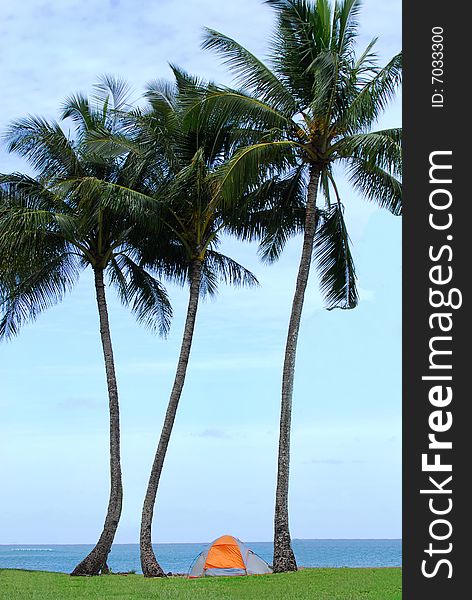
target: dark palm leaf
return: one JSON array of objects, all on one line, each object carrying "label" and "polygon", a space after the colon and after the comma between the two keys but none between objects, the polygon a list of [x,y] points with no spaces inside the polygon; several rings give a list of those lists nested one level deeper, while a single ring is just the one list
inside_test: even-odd
[{"label": "dark palm leaf", "polygon": [[77,175],[85,173],[79,157],[73,143],[66,136],[59,125],[54,121],[50,123],[40,117],[30,116],[13,122],[7,129],[4,138],[7,143],[7,151],[16,153],[26,158],[35,170],[41,172],[44,176],[53,177],[67,173]]},{"label": "dark palm leaf", "polygon": [[349,179],[353,186],[357,190],[367,199],[377,203],[380,207],[388,209],[393,215],[400,216],[402,213],[402,184],[396,177],[389,172],[374,164],[359,159],[350,161],[347,168]]},{"label": "dark palm leaf", "polygon": [[350,242],[344,219],[342,205],[337,203],[324,213],[323,220],[316,233],[314,257],[316,261],[320,279],[320,288],[326,300],[328,309],[338,308],[345,309],[351,309],[358,305],[358,296],[354,263],[350,248]]},{"label": "dark palm leaf", "polygon": [[19,264],[16,260],[5,268],[0,264],[0,338],[8,339],[18,334],[22,325],[30,321],[34,321],[41,312],[61,301],[67,291],[70,291],[78,279],[81,269],[80,262],[73,253],[62,253],[56,256],[48,257],[46,251],[42,255],[38,251],[35,257],[29,257],[30,263]]},{"label": "dark palm leaf", "polygon": [[274,109],[290,116],[295,112],[298,112],[296,100],[275,74],[261,61],[234,40],[214,30],[206,28],[204,42],[202,46],[204,49],[215,50],[224,56],[224,64],[235,74],[237,83],[253,97],[256,97]]},{"label": "dark palm leaf", "polygon": [[374,165],[390,172],[397,177],[401,177],[402,171],[402,150],[401,146],[402,138],[402,131],[398,128],[372,132],[350,136],[346,136],[333,146],[332,150],[336,157],[343,159],[347,159],[362,160],[370,165]]},{"label": "dark palm leaf", "polygon": [[227,284],[235,286],[246,286],[250,287],[259,285],[258,281],[254,274],[237,262],[229,257],[217,252],[213,250],[208,250],[206,255],[205,266],[205,271],[209,270],[215,274],[219,280]]},{"label": "dark palm leaf", "polygon": [[110,280],[117,290],[122,303],[131,309],[138,321],[152,330],[158,331],[160,335],[166,336],[169,330],[172,317],[172,309],[166,291],[160,282],[141,266],[136,263],[126,254],[117,254],[110,263],[109,270]]}]

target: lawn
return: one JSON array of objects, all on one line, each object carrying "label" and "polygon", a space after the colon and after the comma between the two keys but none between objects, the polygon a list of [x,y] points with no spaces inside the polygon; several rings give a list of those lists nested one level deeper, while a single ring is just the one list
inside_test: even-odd
[{"label": "lawn", "polygon": [[183,578],[145,579],[139,575],[113,575],[90,578],[72,578],[68,575],[38,571],[0,570],[0,600],[7,600],[149,600],[155,599],[170,600],[231,600],[235,599],[252,600],[401,600],[401,568],[369,569],[308,569],[289,574],[226,578],[214,578],[187,580]]}]

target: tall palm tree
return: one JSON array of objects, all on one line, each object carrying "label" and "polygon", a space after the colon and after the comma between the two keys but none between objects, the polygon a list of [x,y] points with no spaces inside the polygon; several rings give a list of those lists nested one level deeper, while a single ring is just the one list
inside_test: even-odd
[{"label": "tall palm tree", "polygon": [[[188,306],[176,372],[143,504],[140,537],[141,566],[145,577],[159,577],[164,575],[152,548],[152,522],[159,483],[186,375],[192,343],[199,300],[202,294],[216,292],[218,280],[235,285],[256,285],[257,281],[253,274],[230,258],[218,252],[220,238],[225,228],[225,215],[234,214],[236,202],[229,202],[216,192],[220,188],[218,174],[232,152],[232,122],[222,124],[219,117],[208,113],[197,130],[185,124],[186,107],[208,91],[208,86],[173,66],[175,82],[159,81],[152,83],[147,90],[148,107],[123,115],[123,120],[135,134],[134,142],[137,155],[148,159],[151,165],[155,164],[160,174],[165,174],[165,180],[153,190],[154,216],[150,212],[149,220],[163,223],[176,239],[169,251],[176,253],[176,268],[172,271],[173,278],[178,277],[189,285]],[[155,242],[152,235],[141,239],[142,262],[150,268],[161,268],[161,257],[155,254]],[[95,138],[98,147],[120,145],[121,137],[107,138]]]},{"label": "tall palm tree", "polygon": [[[208,110],[218,109],[241,123],[240,135],[246,147],[239,149],[226,165],[227,177],[241,185],[243,181],[261,197],[275,185],[290,187],[297,202],[304,196],[303,244],[292,305],[284,358],[274,528],[274,572],[297,570],[291,544],[288,503],[291,418],[296,352],[304,299],[312,261],[315,255],[323,292],[329,308],[351,309],[358,304],[355,271],[343,209],[343,204],[335,178],[334,165],[343,166],[353,187],[366,198],[397,215],[401,214],[401,129],[372,130],[373,126],[394,95],[401,78],[401,54],[396,55],[383,67],[379,66],[373,40],[362,53],[356,54],[360,0],[336,0],[333,6],[328,0],[265,0],[275,11],[277,20],[267,65],[234,40],[214,30],[206,29],[204,47],[218,52],[236,77],[240,90],[221,88],[203,100]],[[288,237],[298,230],[275,211],[270,215],[265,214],[261,252],[266,259],[273,260],[280,254]],[[257,230],[249,231],[242,226],[239,233],[250,239]],[[320,206],[319,191],[324,195],[324,207]],[[274,176],[272,183],[266,179],[271,172]]]},{"label": "tall palm tree", "polygon": [[[59,124],[34,117],[28,117],[12,124],[6,136],[9,150],[27,158],[37,173],[36,177],[15,173],[0,177],[0,288],[0,337],[11,338],[25,321],[35,319],[41,311],[60,301],[76,282],[84,268],[91,267],[93,274],[109,400],[110,460],[110,492],[107,512],[102,532],[96,545],[74,570],[71,575],[96,575],[107,569],[107,559],[121,515],[123,493],[120,456],[120,427],[118,393],[105,289],[105,275],[116,288],[123,303],[131,308],[138,320],[165,335],[170,325],[171,309],[166,292],[161,283],[139,263],[139,255],[131,240],[131,236],[138,225],[134,219],[136,208],[125,211],[127,186],[135,185],[141,174],[132,155],[105,158],[88,150],[87,137],[91,131],[110,132],[114,130],[116,118],[111,108],[120,109],[126,100],[126,87],[121,81],[108,78],[100,86],[96,105],[80,94],[69,98],[64,106],[63,117],[71,117],[76,125],[75,139],[69,139]],[[120,192],[122,200],[119,212],[110,209],[110,195]]]}]

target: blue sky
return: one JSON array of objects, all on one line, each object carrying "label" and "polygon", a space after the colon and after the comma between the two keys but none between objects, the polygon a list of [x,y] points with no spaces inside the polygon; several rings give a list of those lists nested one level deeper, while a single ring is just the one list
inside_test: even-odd
[{"label": "blue sky", "polygon": [[[314,270],[306,300],[298,352],[294,404],[290,507],[293,538],[340,538],[401,537],[401,220],[357,197],[339,175],[358,271],[361,301],[356,311],[324,311]],[[271,540],[281,371],[286,330],[301,241],[292,239],[279,263],[269,267],[260,264],[255,247],[226,239],[223,250],[252,270],[262,283],[258,289],[221,289],[217,298],[201,304],[188,375],[160,487],[153,536],[156,542],[208,541],[227,531],[247,541]],[[73,293],[22,331],[18,338],[0,346],[0,543],[93,543],[101,530],[108,494],[108,434],[106,389],[91,275],[87,271]],[[3,77],[1,130],[13,119],[32,113],[56,119],[61,100],[76,90],[88,91],[101,73],[121,74],[139,92],[150,79],[170,76],[168,61],[225,84],[231,80],[214,55],[199,50],[202,25],[213,27],[234,37],[263,57],[273,22],[271,10],[258,0],[221,3],[214,0],[169,1],[165,0],[57,0],[41,2],[27,0],[4,6],[0,32],[0,68]],[[186,290],[169,287],[175,315],[169,339],[162,340],[138,326],[109,290],[110,315],[120,391],[125,499],[116,542],[137,543],[142,500],[174,373],[187,301]],[[379,35],[379,53],[385,61],[401,48],[401,0],[367,1],[362,12],[362,44]],[[382,119],[380,127],[401,125],[400,101],[395,102]],[[27,168],[19,159],[0,152],[0,173]]]}]

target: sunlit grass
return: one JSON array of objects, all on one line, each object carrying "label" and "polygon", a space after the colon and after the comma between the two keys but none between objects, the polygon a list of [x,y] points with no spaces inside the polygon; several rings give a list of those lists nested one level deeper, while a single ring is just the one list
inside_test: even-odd
[{"label": "sunlit grass", "polygon": [[149,600],[156,599],[173,600],[231,600],[235,599],[262,600],[352,600],[356,599],[373,600],[401,600],[401,568],[369,569],[345,569],[307,569],[288,574],[245,577],[196,579],[190,580],[182,578],[146,579],[140,575],[113,575],[89,578],[73,578],[68,575],[38,571],[0,570],[0,599],[5,600],[100,600]]}]

